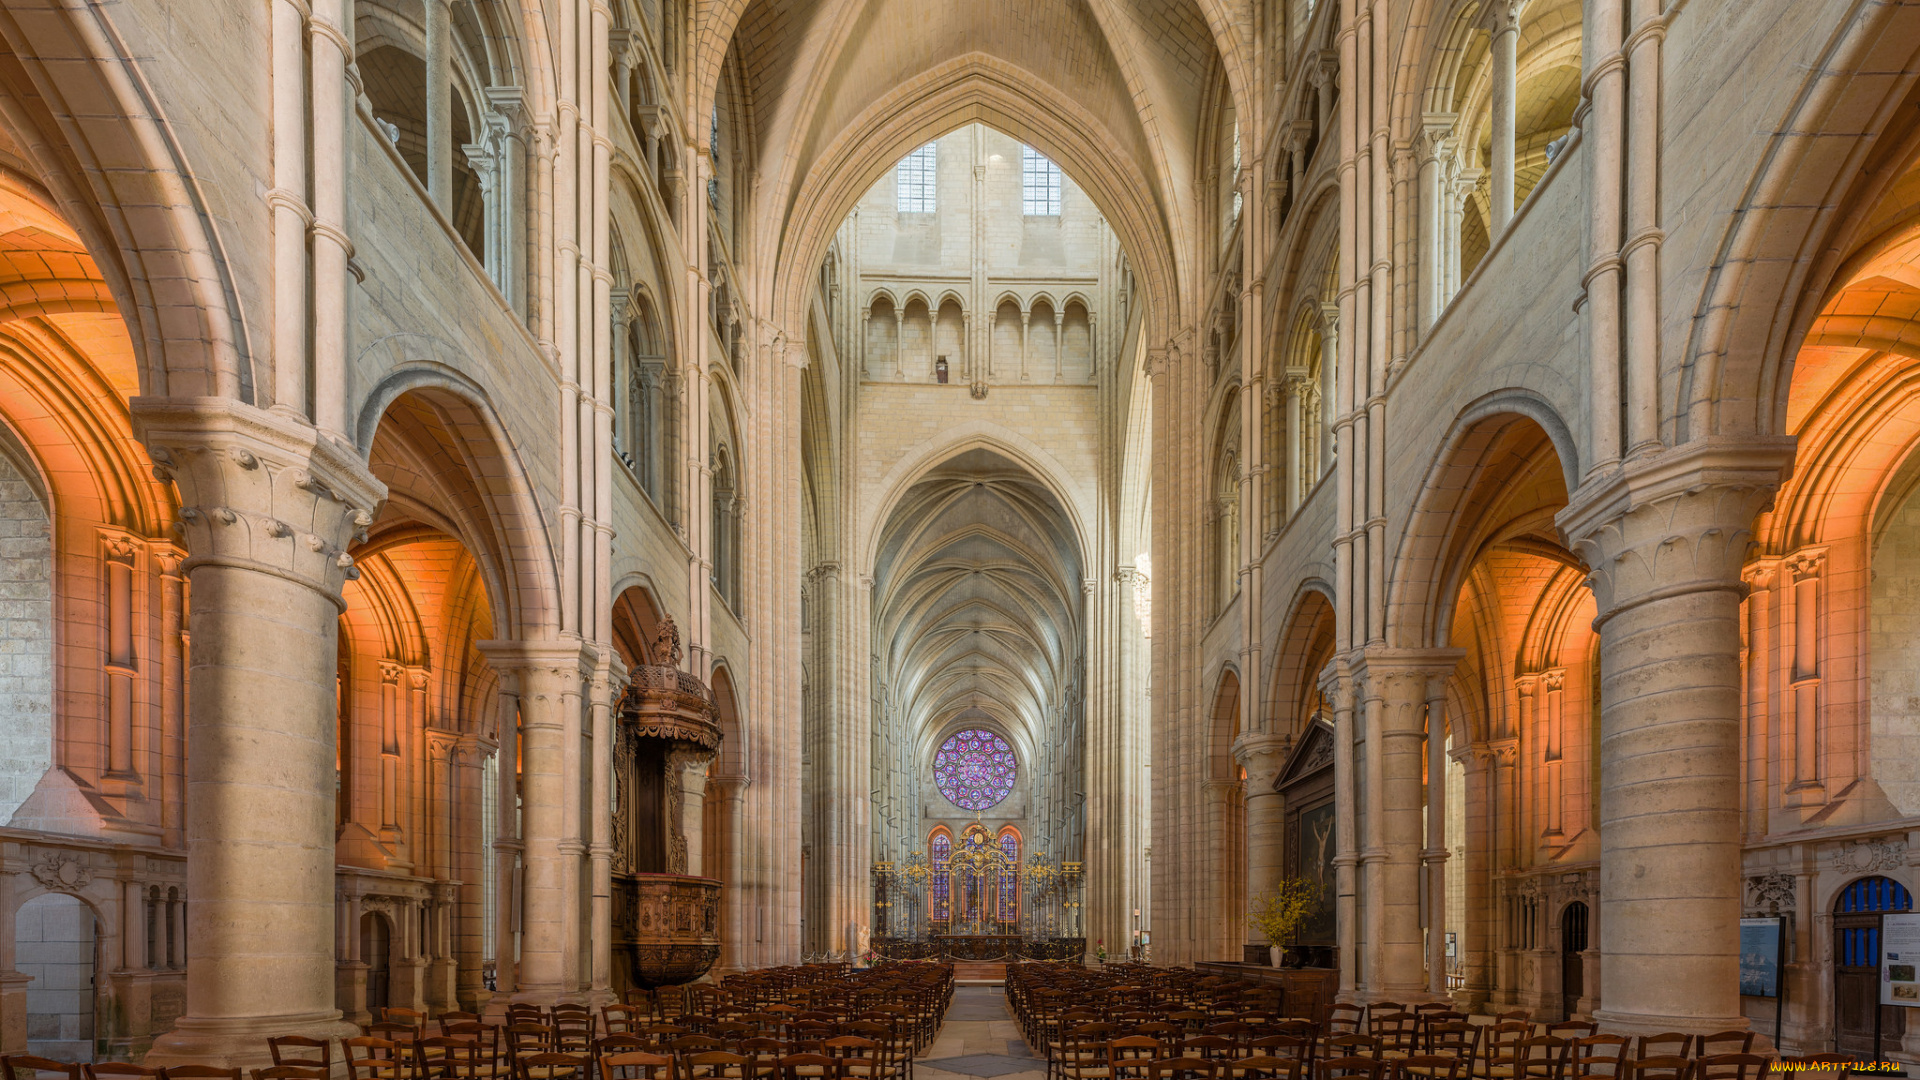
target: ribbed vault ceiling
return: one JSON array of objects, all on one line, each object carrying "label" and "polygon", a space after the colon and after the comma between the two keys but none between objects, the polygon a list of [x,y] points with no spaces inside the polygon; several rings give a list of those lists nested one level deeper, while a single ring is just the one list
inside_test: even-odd
[{"label": "ribbed vault ceiling", "polygon": [[1029,754],[1048,743],[1046,718],[1077,692],[1082,659],[1081,558],[1070,522],[1054,495],[1029,473],[992,451],[975,449],[948,460],[913,486],[890,513],[874,574],[876,670],[910,739],[933,740],[959,721],[997,720]]}]

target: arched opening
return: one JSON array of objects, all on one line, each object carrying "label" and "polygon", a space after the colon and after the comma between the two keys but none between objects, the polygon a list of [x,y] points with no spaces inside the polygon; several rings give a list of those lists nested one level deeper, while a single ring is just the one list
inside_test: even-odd
[{"label": "arched opening", "polygon": [[[1487,409],[1456,424],[1424,486],[1399,556],[1389,601],[1388,636],[1400,644],[1433,643],[1425,700],[1428,734],[1422,755],[1412,759],[1426,812],[1406,838],[1427,847],[1444,844],[1451,855],[1439,874],[1420,870],[1444,902],[1425,928],[1426,985],[1457,983],[1469,1000],[1543,1002],[1556,1014],[1566,1006],[1555,913],[1597,894],[1600,847],[1598,664],[1595,611],[1584,565],[1561,541],[1553,517],[1567,502],[1566,470],[1548,427],[1528,415]],[[1358,843],[1376,834],[1362,821]]]},{"label": "arched opening", "polygon": [[369,1010],[380,1010],[391,1006],[392,1000],[392,946],[393,938],[391,925],[384,913],[366,912],[360,918],[358,929],[359,954],[366,969],[365,1003]]},{"label": "arched opening", "polygon": [[1584,901],[1573,901],[1563,909],[1560,922],[1560,939],[1561,997],[1562,1011],[1569,1017],[1585,1011],[1585,1000],[1588,995],[1584,954],[1591,948],[1589,907]]},{"label": "arched opening", "polygon": [[5,651],[0,682],[0,791],[0,821],[10,820],[36,787],[54,759],[54,548],[52,522],[44,486],[36,465],[5,422],[0,419],[0,557],[0,580],[5,582],[6,603],[0,606],[0,649]]},{"label": "arched opening", "polygon": [[15,970],[33,979],[26,987],[26,1033],[28,1053],[61,1061],[94,1061],[96,1030],[96,965],[99,928],[92,908],[77,897],[50,892],[27,901],[15,914]]},{"label": "arched opening", "polygon": [[1882,916],[1887,913],[1903,913],[1913,911],[1912,893],[1906,886],[1882,875],[1857,879],[1840,890],[1833,903],[1833,1017],[1835,1050],[1843,1054],[1869,1055],[1888,1045],[1898,1046],[1906,1031],[1906,1008],[1881,1005]]}]

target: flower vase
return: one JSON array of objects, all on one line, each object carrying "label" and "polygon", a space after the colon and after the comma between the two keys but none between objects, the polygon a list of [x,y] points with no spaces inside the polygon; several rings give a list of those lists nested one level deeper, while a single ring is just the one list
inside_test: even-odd
[{"label": "flower vase", "polygon": [[1274,945],[1269,947],[1270,964],[1273,968],[1277,969],[1282,966],[1282,959],[1284,950],[1282,946]]}]

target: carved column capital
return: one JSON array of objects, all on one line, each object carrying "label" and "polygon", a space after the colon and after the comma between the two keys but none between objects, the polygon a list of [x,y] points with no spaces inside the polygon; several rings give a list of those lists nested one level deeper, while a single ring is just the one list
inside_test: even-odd
[{"label": "carved column capital", "polygon": [[365,533],[387,492],[352,449],[319,437],[315,429],[301,420],[229,400],[136,398],[132,404],[135,429],[154,463],[154,476],[174,484],[180,497],[179,530],[189,553],[184,570],[211,563],[234,566],[292,578],[338,600],[345,581],[359,576],[346,549]]},{"label": "carved column capital", "polygon": [[1563,536],[1589,567],[1600,623],[1627,607],[1665,596],[1712,589],[1740,590],[1755,516],[1771,505],[1775,490],[1791,464],[1792,438],[1732,440],[1715,437],[1639,458],[1585,483],[1555,519]]}]

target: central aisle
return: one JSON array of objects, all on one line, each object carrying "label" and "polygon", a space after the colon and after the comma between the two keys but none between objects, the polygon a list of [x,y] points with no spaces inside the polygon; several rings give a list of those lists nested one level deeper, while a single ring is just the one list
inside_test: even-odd
[{"label": "central aisle", "polygon": [[939,1035],[913,1069],[918,1080],[956,1080],[967,1077],[1043,1080],[1046,1065],[1026,1045],[1007,1007],[1004,989],[998,986],[957,986]]}]

